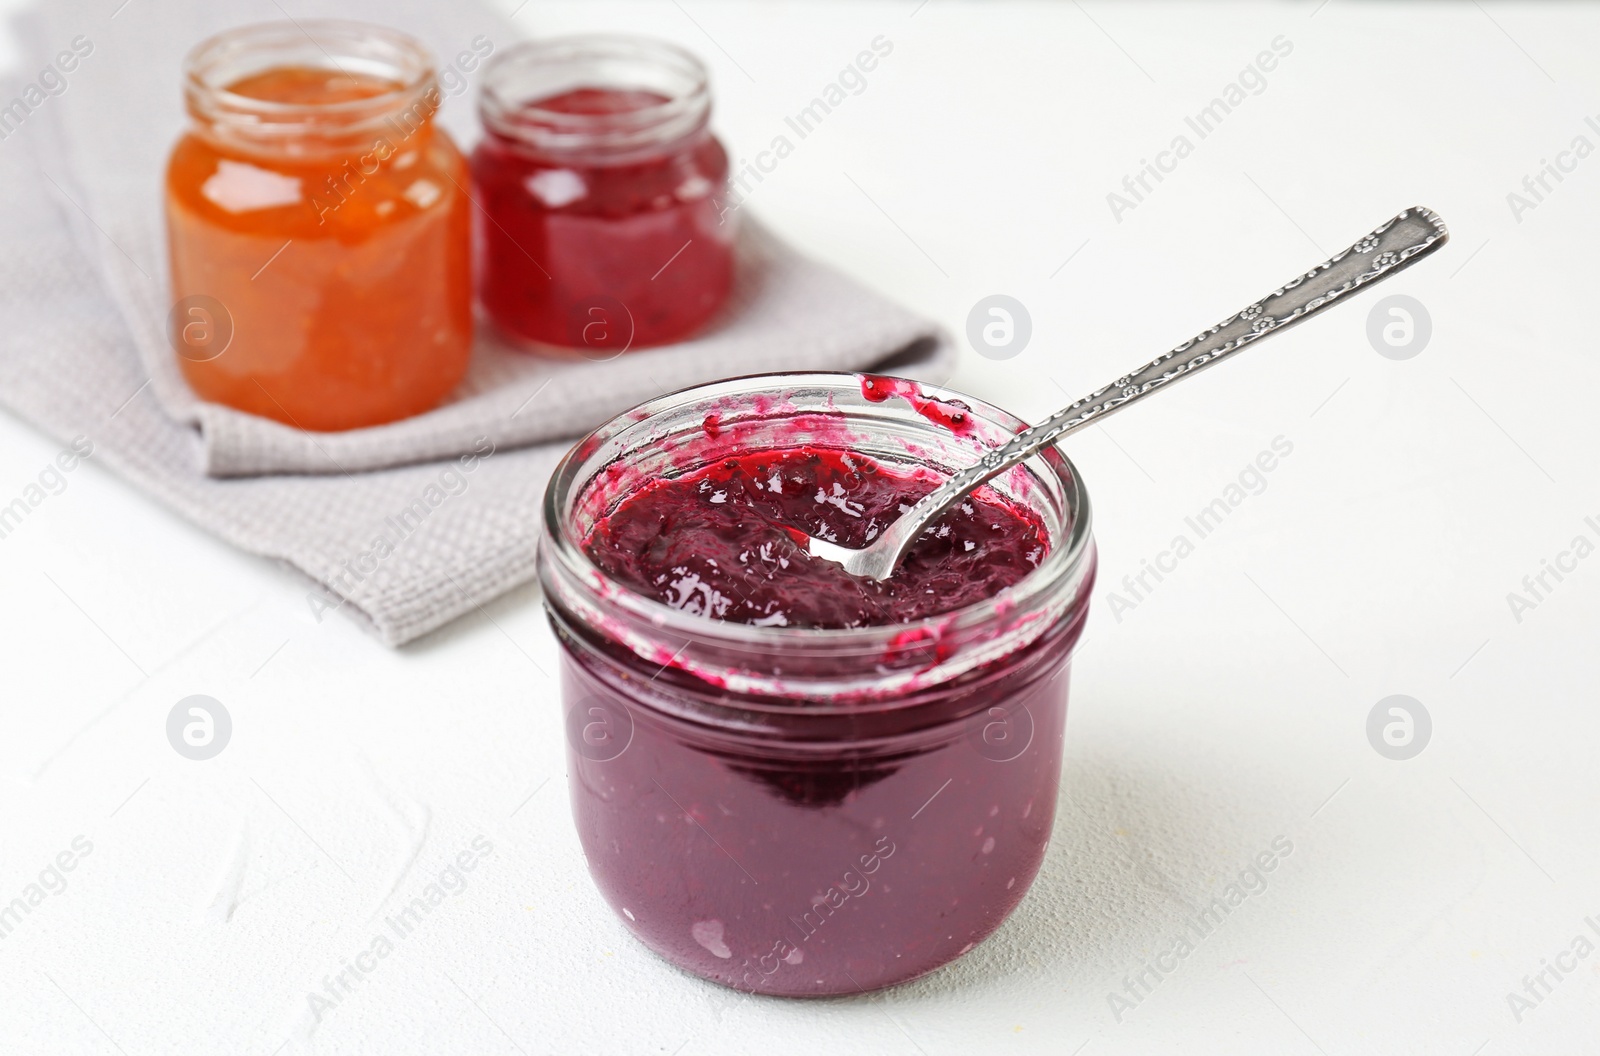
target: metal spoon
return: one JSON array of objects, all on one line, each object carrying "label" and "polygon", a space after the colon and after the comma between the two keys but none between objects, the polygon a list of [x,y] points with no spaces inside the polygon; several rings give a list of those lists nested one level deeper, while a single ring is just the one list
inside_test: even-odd
[{"label": "metal spoon", "polygon": [[896,520],[873,543],[862,549],[851,549],[813,536],[808,538],[809,554],[841,564],[849,574],[880,580],[888,579],[927,525],[973,489],[1080,428],[1147,397],[1175,381],[1222,361],[1246,346],[1303,321],[1338,300],[1394,274],[1444,245],[1449,235],[1441,218],[1429,209],[1416,206],[1399,214],[1347,249],[1203,333],[1144,366],[1085,397],[984,455],[978,463],[954,475]]}]

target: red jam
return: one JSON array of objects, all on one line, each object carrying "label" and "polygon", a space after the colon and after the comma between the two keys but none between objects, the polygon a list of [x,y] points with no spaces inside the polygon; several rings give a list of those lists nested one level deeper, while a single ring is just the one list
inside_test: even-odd
[{"label": "red jam", "polygon": [[622,151],[604,145],[619,136],[645,140],[652,113],[674,110],[673,100],[652,91],[604,87],[581,87],[505,106],[492,120],[485,114],[486,134],[472,157],[473,180],[482,210],[480,300],[493,322],[514,338],[606,355],[683,338],[704,325],[728,297],[733,281],[732,227],[723,221],[721,201],[730,166],[722,145],[701,125],[665,142],[647,142]]},{"label": "red jam", "polygon": [[932,470],[898,471],[866,457],[820,447],[737,455],[680,477],[655,479],[624,499],[591,533],[584,548],[599,567],[621,583],[674,608],[724,621],[766,626],[832,629],[910,623],[993,597],[1033,570],[1048,550],[1048,537],[1036,514],[983,487],[924,531],[893,578],[882,582],[852,576],[835,563],[809,555],[804,540],[812,535],[856,549],[865,545],[942,480]]}]

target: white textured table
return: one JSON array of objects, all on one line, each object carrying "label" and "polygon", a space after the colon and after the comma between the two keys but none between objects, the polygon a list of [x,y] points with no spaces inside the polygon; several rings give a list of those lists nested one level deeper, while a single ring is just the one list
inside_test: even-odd
[{"label": "white textured table", "polygon": [[[750,999],[676,973],[637,946],[591,888],[568,814],[554,644],[531,588],[398,654],[338,620],[313,621],[300,581],[211,541],[88,461],[0,543],[0,902],[47,891],[0,929],[0,1053],[1061,1053],[1482,1054],[1595,1052],[1600,1009],[1600,714],[1600,488],[1593,246],[1600,237],[1600,9],[1576,4],[972,4],[531,3],[517,17],[531,33],[620,26],[682,40],[716,68],[721,134],[765,174],[748,203],[798,242],[962,331],[977,299],[1003,292],[1031,312],[1032,341],[1013,359],[968,358],[953,384],[1034,417],[1203,328],[1411,203],[1437,208],[1454,229],[1451,247],[1383,289],[1069,444],[1095,499],[1102,579],[1076,671],[1060,815],[1045,870],[1018,912],[990,942],[927,980],[870,998],[808,1003]],[[221,755],[191,762],[167,743],[167,712],[191,693],[222,700],[234,727]],[[1415,298],[1432,322],[1426,348],[1404,361],[1380,355],[1368,338],[1369,308],[1388,293]],[[1418,700],[1432,720],[1425,751],[1394,761],[1368,742],[1368,713],[1395,693]],[[464,852],[475,868],[382,960],[357,959],[391,916]],[[0,506],[36,483],[58,449],[14,420],[0,417]],[[893,52],[802,141],[786,125],[880,34]],[[315,1017],[308,998],[344,969],[350,993]],[[1220,497],[1230,511],[1203,538],[1187,520]],[[1258,478],[1244,471],[1278,439],[1293,450]],[[1220,925],[1194,919],[1241,884]],[[1260,883],[1239,873],[1266,850],[1276,862]],[[786,133],[794,150],[762,161],[759,150]]]}]

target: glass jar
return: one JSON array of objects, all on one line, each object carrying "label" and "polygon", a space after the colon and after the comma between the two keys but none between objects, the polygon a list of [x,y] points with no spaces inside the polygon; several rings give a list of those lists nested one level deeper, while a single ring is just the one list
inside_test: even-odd
[{"label": "glass jar", "polygon": [[433,60],[416,40],[392,30],[355,23],[310,20],[245,26],[204,41],[187,56],[183,83],[191,125],[172,151],[165,183],[173,299],[171,335],[183,372],[199,397],[305,429],[327,431],[377,425],[427,411],[442,402],[466,373],[473,335],[468,178],[465,160],[433,120],[441,101]]},{"label": "glass jar", "polygon": [[560,641],[573,812],[594,882],[631,932],[678,967],[741,990],[780,995],[828,995],[875,989],[918,977],[962,955],[994,931],[1024,896],[1043,859],[1056,809],[1070,656],[1085,620],[1095,565],[1087,497],[1072,465],[1054,449],[995,480],[1001,495],[1037,511],[1052,546],[1035,570],[996,597],[913,624],[832,631],[726,623],[688,614],[624,588],[591,562],[581,545],[593,525],[642,480],[682,473],[734,454],[811,445],[863,453],[892,468],[925,466],[948,475],[1026,426],[1014,416],[963,396],[960,436],[943,413],[955,394],[929,390],[936,403],[883,398],[850,374],[788,374],[737,378],[662,397],[614,420],[580,443],[558,467],[546,495],[540,574],[549,617]]},{"label": "glass jar", "polygon": [[517,340],[580,350],[591,357],[610,357],[632,348],[678,340],[702,326],[725,301],[733,284],[733,222],[722,214],[729,168],[726,151],[708,129],[711,101],[706,70],[694,56],[665,42],[627,36],[587,36],[521,44],[496,56],[485,68],[479,108],[486,133],[473,155],[472,172],[480,206],[480,301],[500,330]]}]

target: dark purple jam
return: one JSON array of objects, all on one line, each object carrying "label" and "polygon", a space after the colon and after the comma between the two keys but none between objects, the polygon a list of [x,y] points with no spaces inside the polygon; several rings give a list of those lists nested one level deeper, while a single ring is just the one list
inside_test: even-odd
[{"label": "dark purple jam", "polygon": [[[1066,611],[1008,602],[983,607],[1036,571],[1059,540],[1036,510],[987,487],[979,489],[924,531],[895,575],[883,583],[854,577],[805,550],[808,535],[859,548],[943,480],[934,470],[887,463],[820,442],[761,452],[739,449],[733,424],[712,413],[703,422],[706,438],[739,452],[684,472],[633,480],[622,465],[606,469],[609,494],[622,494],[579,542],[610,584],[702,618],[706,629],[684,643],[676,626],[642,653],[604,618],[580,617],[546,594],[563,649],[562,679],[574,819],[595,884],[629,929],[652,950],[684,969],[743,991],[796,996],[843,994],[889,986],[925,974],[975,948],[1015,909],[1044,860],[1057,802],[1070,656],[1086,611],[1092,564]],[[904,397],[936,426],[972,430],[965,406],[930,400],[908,383],[868,377],[862,387],[869,400]],[[980,664],[937,676],[938,666],[967,648],[1003,646]],[[969,607],[981,617],[965,638],[937,616]],[[761,690],[730,676],[753,672],[777,680]],[[721,623],[773,628],[757,636]],[[814,687],[831,679],[843,688],[829,696]],[[858,628],[855,635],[812,634]]]},{"label": "dark purple jam", "polygon": [[855,549],[866,545],[942,480],[932,470],[892,468],[863,455],[823,448],[803,447],[733,456],[678,477],[655,479],[624,498],[611,514],[596,524],[584,544],[589,557],[614,580],[673,608],[718,620],[762,626],[838,629],[911,623],[994,597],[1035,569],[1048,551],[1048,533],[1036,514],[986,487],[979,489],[923,532],[894,576],[883,582],[854,577],[832,562],[809,555],[805,538],[814,535]]}]

